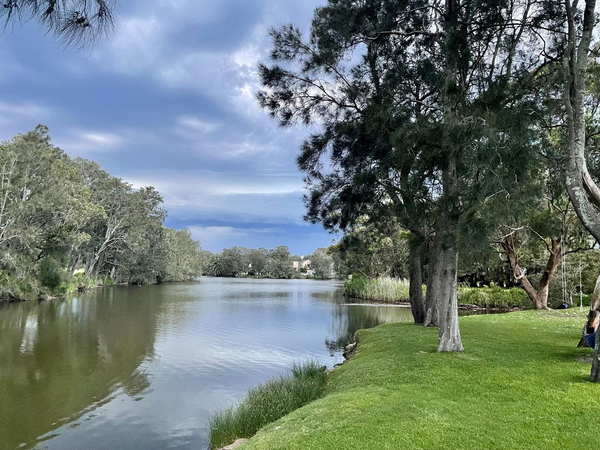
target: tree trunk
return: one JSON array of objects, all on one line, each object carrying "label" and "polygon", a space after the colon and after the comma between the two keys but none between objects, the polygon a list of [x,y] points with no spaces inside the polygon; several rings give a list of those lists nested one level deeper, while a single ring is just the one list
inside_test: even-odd
[{"label": "tree trunk", "polygon": [[411,305],[411,309],[415,324],[424,324],[425,318],[425,307],[423,297],[422,286],[423,282],[422,277],[422,262],[421,257],[424,246],[423,242],[419,239],[417,243],[415,238],[410,244],[409,263],[409,278],[410,282],[409,291],[409,298]]},{"label": "tree trunk", "polygon": [[594,353],[591,370],[590,381],[595,382],[600,382],[600,332],[596,332],[596,337]]},{"label": "tree trunk", "polygon": [[440,288],[442,263],[441,262],[443,257],[442,252],[442,246],[441,244],[442,238],[437,234],[430,246],[427,288],[425,303],[426,311],[425,315],[424,326],[439,326],[438,301],[440,297]]},{"label": "tree trunk", "polygon": [[445,220],[443,226],[439,226],[434,240],[431,245],[429,275],[427,287],[426,306],[426,326],[439,326],[439,344],[438,351],[442,352],[459,351],[464,351],[461,341],[458,318],[457,282],[458,254],[456,243],[456,231],[452,232],[452,226]]},{"label": "tree trunk", "polygon": [[[565,71],[565,86],[563,92],[567,121],[569,159],[566,172],[566,182],[568,194],[578,216],[584,226],[596,240],[600,240],[600,213],[596,207],[600,202],[600,196],[598,187],[591,178],[587,169],[585,156],[586,144],[586,134],[585,99],[588,58],[595,22],[595,12],[596,0],[585,0],[585,7],[581,29],[581,33],[578,33],[577,7],[570,1],[565,1],[568,28],[567,41],[568,45],[563,60]],[[600,333],[597,333],[590,380],[596,382],[600,382]],[[581,36],[577,43],[578,35]]]},{"label": "tree trunk", "polygon": [[556,270],[562,261],[562,246],[560,238],[552,238],[551,243],[550,254],[545,268],[541,278],[537,298],[537,303],[533,303],[536,309],[548,309],[548,292],[550,283],[554,277]]},{"label": "tree trunk", "polygon": [[518,256],[514,247],[514,240],[513,236],[509,236],[502,241],[502,245],[508,258],[509,263],[513,271],[513,280],[519,282],[531,300],[535,307],[538,301],[537,292],[526,276],[519,263]]},{"label": "tree trunk", "polygon": [[566,79],[563,97],[566,111],[567,121],[569,159],[566,172],[566,183],[569,196],[576,212],[584,226],[596,239],[600,241],[600,214],[596,207],[600,202],[599,189],[591,178],[588,171],[585,157],[586,141],[586,118],[585,103],[586,81],[589,49],[595,22],[595,0],[586,0],[580,41],[577,43],[577,27],[576,8],[566,1],[569,31],[568,36],[568,45],[564,61]]},{"label": "tree trunk", "polygon": [[96,253],[93,259],[88,265],[86,269],[85,276],[88,278],[94,278],[98,276],[101,268],[104,262],[106,254],[104,251],[99,251],[101,252]]},{"label": "tree trunk", "polygon": [[79,264],[81,258],[79,253],[76,257],[70,257],[70,262],[68,267],[68,271],[70,275],[73,275]]},{"label": "tree trunk", "polygon": [[502,245],[508,258],[511,267],[513,271],[513,279],[519,282],[528,295],[532,302],[535,309],[548,309],[548,296],[550,283],[553,279],[557,269],[562,261],[562,246],[560,238],[551,238],[551,246],[549,249],[549,255],[548,260],[540,281],[540,285],[537,291],[528,279],[525,273],[518,262],[518,256],[514,248],[514,239],[512,235],[502,240]]},{"label": "tree trunk", "polygon": [[86,278],[90,278],[93,271],[96,263],[97,261],[97,255],[93,254],[92,254],[86,264],[85,272],[85,276]]},{"label": "tree trunk", "polygon": [[600,273],[597,278],[594,290],[592,296],[590,305],[590,309],[593,310],[600,310]]},{"label": "tree trunk", "polygon": [[441,270],[439,306],[439,316],[441,320],[439,332],[439,343],[438,352],[445,352],[464,351],[461,340],[458,318],[457,283],[458,253],[454,243],[449,243],[447,247],[443,249],[443,266]]},{"label": "tree trunk", "polygon": [[[436,237],[435,250],[439,255],[439,259],[431,261],[435,278],[428,280],[434,289],[432,293],[427,292],[433,308],[437,308],[437,320],[439,327],[439,344],[438,351],[463,351],[458,321],[457,282],[458,252],[457,247],[458,226],[461,207],[458,182],[458,157],[460,149],[455,142],[450,130],[461,116],[460,110],[467,95],[460,81],[459,61],[465,62],[469,56],[462,51],[466,48],[466,38],[460,29],[459,16],[460,5],[458,0],[445,0],[446,12],[444,20],[445,48],[445,74],[444,85],[441,91],[444,114],[444,129],[442,139],[444,155],[447,159],[442,169],[442,180],[443,193],[438,205],[440,214],[436,226]],[[436,313],[432,310],[432,321]]]}]

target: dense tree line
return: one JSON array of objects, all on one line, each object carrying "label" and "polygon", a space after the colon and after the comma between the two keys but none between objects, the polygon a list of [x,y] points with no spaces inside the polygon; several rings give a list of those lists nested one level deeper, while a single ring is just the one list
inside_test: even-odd
[{"label": "dense tree line", "polygon": [[201,244],[194,240],[188,230],[172,230],[163,225],[166,216],[159,193],[151,187],[135,189],[128,183],[107,173],[94,162],[79,158],[71,159],[60,149],[52,145],[47,127],[38,126],[35,130],[15,137],[0,145],[0,294],[3,299],[27,299],[65,293],[81,286],[110,282],[139,284],[156,282],[189,280],[201,274]]},{"label": "dense tree line", "polygon": [[205,252],[204,257],[207,262],[204,272],[208,275],[220,277],[235,277],[246,276],[282,279],[299,278],[307,274],[307,269],[294,268],[294,262],[310,261],[311,276],[315,278],[329,279],[334,277],[334,258],[329,254],[328,249],[320,248],[313,253],[303,258],[297,255],[292,255],[287,246],[278,246],[274,249],[261,248],[257,249],[250,249],[243,247],[232,247],[217,253]]},{"label": "dense tree line", "polygon": [[336,274],[342,279],[349,275],[358,274],[368,277],[388,276],[394,278],[408,278],[408,262],[410,233],[402,229],[395,221],[384,225],[380,222],[378,227],[372,226],[366,217],[362,220],[358,220],[356,225],[346,231],[337,243],[329,247],[328,252],[334,260]]}]

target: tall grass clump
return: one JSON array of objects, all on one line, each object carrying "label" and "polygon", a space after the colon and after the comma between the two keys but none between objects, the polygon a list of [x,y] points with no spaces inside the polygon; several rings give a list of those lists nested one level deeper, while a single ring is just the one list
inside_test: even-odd
[{"label": "tall grass clump", "polygon": [[357,298],[387,302],[409,301],[409,281],[404,279],[391,278],[386,276],[377,278],[367,278],[361,275],[353,275],[351,280],[346,284],[345,291],[346,295]]},{"label": "tall grass clump", "polygon": [[524,309],[532,307],[532,303],[525,291],[519,287],[509,288],[504,288],[497,286],[486,287],[488,286],[474,288],[461,286],[458,289],[458,300],[459,304],[472,305],[478,306],[484,308],[497,308],[502,309],[515,308],[522,308]]},{"label": "tall grass clump", "polygon": [[325,391],[326,383],[326,375],[325,368],[319,365],[317,361],[308,361],[300,364],[295,362],[290,369],[292,376],[273,379],[250,390],[245,398],[236,406],[230,407],[224,411],[214,414],[209,422],[210,438],[210,448],[214,449],[230,444],[240,438],[249,438],[266,425],[273,422],[308,403],[322,397]]},{"label": "tall grass clump", "polygon": [[[351,297],[388,303],[403,302],[409,302],[409,280],[388,277],[368,278],[356,273],[345,285],[345,294]],[[484,308],[497,308],[502,309],[515,308],[531,308],[531,301],[524,290],[520,288],[504,288],[497,286],[485,287],[476,287],[458,286],[458,300],[460,304],[476,306]],[[427,288],[423,285],[424,294]]]}]

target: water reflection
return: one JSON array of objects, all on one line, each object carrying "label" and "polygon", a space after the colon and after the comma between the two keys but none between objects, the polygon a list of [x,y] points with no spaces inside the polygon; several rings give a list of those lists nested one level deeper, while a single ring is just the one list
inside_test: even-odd
[{"label": "water reflection", "polygon": [[358,329],[372,327],[385,322],[410,320],[410,309],[397,307],[344,305],[339,284],[306,280],[203,279],[202,283],[181,283],[156,286],[107,288],[73,298],[42,303],[0,305],[0,449],[13,449],[18,447],[68,450],[91,449],[142,448],[146,450],[170,448],[201,449],[207,446],[207,421],[210,414],[239,400],[251,386],[283,373],[292,362],[314,357],[330,367],[343,360],[341,351]]},{"label": "water reflection", "polygon": [[363,329],[372,328],[384,323],[395,322],[413,322],[410,308],[398,306],[362,305],[352,304],[354,305],[339,305],[332,311],[333,319],[331,326],[330,337],[325,340],[325,344],[331,356],[343,350],[349,343],[353,342],[356,331]]},{"label": "water reflection", "polygon": [[115,289],[105,289],[95,298],[39,303],[22,303],[3,306],[0,310],[0,360],[2,364],[0,370],[0,448],[9,449],[22,444],[26,448],[33,447],[37,438],[65,423],[72,422],[120,388],[129,396],[140,397],[150,385],[149,373],[144,372],[142,362],[153,359],[156,328],[155,311],[160,303],[131,298],[120,290],[119,295],[127,300],[115,300]]}]

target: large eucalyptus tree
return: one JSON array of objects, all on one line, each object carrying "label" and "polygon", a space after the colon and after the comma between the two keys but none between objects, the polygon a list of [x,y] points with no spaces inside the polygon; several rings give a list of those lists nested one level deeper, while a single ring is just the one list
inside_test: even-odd
[{"label": "large eucalyptus tree", "polygon": [[[564,0],[563,4],[564,12],[562,26],[554,33],[557,41],[564,46],[559,47],[562,51],[564,74],[564,87],[563,94],[568,134],[567,148],[568,152],[568,161],[566,169],[566,182],[569,196],[578,215],[583,224],[596,240],[600,240],[600,189],[590,175],[587,165],[587,148],[589,136],[587,132],[586,83],[588,74],[589,58],[597,17],[595,12],[596,0],[586,0],[580,5],[578,1]],[[597,334],[591,377],[591,381],[600,382],[600,333]]]}]

